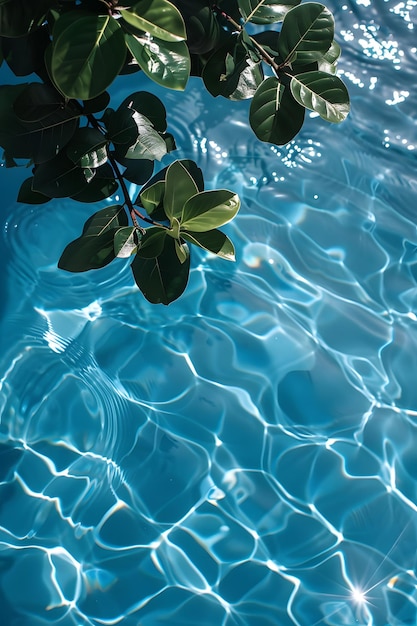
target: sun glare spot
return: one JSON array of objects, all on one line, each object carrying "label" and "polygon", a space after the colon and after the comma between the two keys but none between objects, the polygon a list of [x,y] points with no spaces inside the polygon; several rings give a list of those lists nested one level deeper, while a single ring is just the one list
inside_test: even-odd
[{"label": "sun glare spot", "polygon": [[358,587],[354,587],[352,590],[351,595],[353,602],[358,605],[362,605],[366,604],[367,600],[366,599],[366,595],[364,591]]}]

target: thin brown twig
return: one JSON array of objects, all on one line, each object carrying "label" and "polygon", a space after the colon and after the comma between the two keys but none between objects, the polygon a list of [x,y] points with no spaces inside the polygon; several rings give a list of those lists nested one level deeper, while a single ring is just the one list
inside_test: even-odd
[{"label": "thin brown twig", "polygon": [[[276,62],[274,58],[269,55],[262,45],[257,42],[254,38],[248,35],[252,43],[260,53],[262,57],[272,68],[275,72],[279,72],[280,66]],[[215,4],[213,4],[212,9],[218,13],[240,32],[244,31],[244,27],[233,19],[233,18],[226,13]]]}]

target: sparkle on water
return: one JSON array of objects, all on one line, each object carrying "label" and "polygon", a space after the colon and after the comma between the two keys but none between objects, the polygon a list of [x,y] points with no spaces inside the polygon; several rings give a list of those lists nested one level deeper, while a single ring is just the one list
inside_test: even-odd
[{"label": "sparkle on water", "polygon": [[[196,159],[210,186],[234,188],[244,201],[238,218],[226,228],[236,244],[236,265],[195,251],[189,286],[181,300],[164,309],[147,304],[133,286],[128,264],[122,261],[94,273],[71,275],[57,270],[56,262],[65,244],[76,236],[93,207],[63,202],[31,208],[14,202],[18,186],[28,173],[2,168],[2,291],[0,317],[0,622],[6,626],[111,626],[293,626],[401,626],[417,624],[417,462],[417,257],[416,170],[417,50],[415,39],[417,0],[352,0],[341,4],[330,0],[343,50],[339,68],[352,96],[352,114],[344,124],[332,127],[310,113],[299,136],[283,148],[258,143],[247,126],[248,103],[225,103],[202,94],[193,78],[185,94],[164,92],[141,77],[119,79],[115,92],[121,99],[134,89],[152,89],[165,100],[179,149],[175,157]],[[2,80],[11,80],[3,63]]]}]

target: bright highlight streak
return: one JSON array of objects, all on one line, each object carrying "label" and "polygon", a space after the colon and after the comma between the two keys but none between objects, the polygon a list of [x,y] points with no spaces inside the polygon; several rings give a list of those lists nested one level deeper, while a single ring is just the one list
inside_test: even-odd
[{"label": "bright highlight streak", "polygon": [[356,604],[361,605],[365,605],[367,601],[366,598],[365,592],[359,588],[355,586],[352,590],[351,595],[352,599]]}]

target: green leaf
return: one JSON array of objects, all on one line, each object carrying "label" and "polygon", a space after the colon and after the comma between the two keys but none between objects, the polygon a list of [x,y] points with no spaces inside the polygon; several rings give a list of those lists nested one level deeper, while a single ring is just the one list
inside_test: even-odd
[{"label": "green leaf", "polygon": [[[133,159],[140,159],[161,160],[167,153],[167,147],[163,138],[150,126],[145,123],[139,126],[140,131],[135,143],[128,147],[128,148],[124,155],[126,158]],[[141,116],[143,122],[147,119]],[[141,114],[135,114],[139,116]]]},{"label": "green leaf", "polygon": [[299,4],[301,0],[287,0],[284,2],[278,2],[275,0],[238,0],[239,9],[246,23],[247,22],[252,22],[258,24],[268,24],[282,21],[289,10]]},{"label": "green leaf", "polygon": [[[341,53],[341,49],[338,43],[334,40],[331,46],[327,52],[323,56],[321,60],[317,63],[317,67],[313,69],[322,71],[331,74],[336,74],[337,70],[337,62],[339,58]],[[303,70],[304,72],[308,71],[304,66]],[[298,68],[292,68],[296,70]]]},{"label": "green leaf", "polygon": [[184,291],[188,281],[190,262],[189,255],[183,263],[178,258],[174,239],[167,236],[163,250],[159,256],[149,259],[142,258],[137,254],[131,266],[135,282],[145,297],[148,301],[155,304],[160,303],[167,305],[177,299]]},{"label": "green leaf", "polygon": [[114,241],[115,234],[119,231],[120,227],[126,226],[128,221],[126,212],[122,206],[118,205],[113,205],[99,211],[89,218],[84,226],[82,236],[71,242],[65,249],[58,263],[59,268],[72,272],[82,272],[87,270],[100,268],[108,264],[115,258]]},{"label": "green leaf", "polygon": [[77,130],[66,147],[66,153],[72,162],[83,168],[96,168],[107,162],[107,140],[100,131],[94,128],[86,127],[82,127]]},{"label": "green leaf", "polygon": [[259,33],[253,35],[253,39],[259,43],[263,47],[265,51],[273,57],[278,56],[278,45],[280,33],[274,30],[266,30]]},{"label": "green leaf", "polygon": [[223,189],[201,192],[193,196],[185,203],[182,214],[181,225],[181,229],[194,232],[201,232],[218,228],[233,219],[239,210],[240,202],[238,195],[228,190]]},{"label": "green leaf", "polygon": [[159,98],[153,94],[145,91],[139,91],[131,94],[122,102],[118,109],[119,110],[132,109],[144,116],[148,119],[156,130],[161,133],[165,132],[167,128],[166,113],[165,106]]},{"label": "green leaf", "polygon": [[177,256],[177,257],[181,264],[185,263],[189,257],[189,249],[186,243],[181,243],[177,240],[175,238],[175,249]]},{"label": "green leaf", "polygon": [[159,227],[152,227],[147,229],[140,242],[138,247],[137,256],[148,259],[156,257],[160,255],[164,247],[167,234],[167,229]]},{"label": "green leaf", "polygon": [[29,177],[23,182],[21,186],[17,197],[17,201],[27,204],[43,204],[51,200],[50,198],[40,193],[33,190],[32,187],[33,177]]},{"label": "green leaf", "polygon": [[213,53],[207,62],[202,73],[202,77],[207,90],[215,97],[221,95],[232,100],[240,100],[252,98],[258,86],[263,81],[263,73],[261,64],[253,61],[249,58],[249,54],[245,47],[236,35],[232,35],[224,45]]},{"label": "green leaf", "polygon": [[[165,187],[165,179],[168,168],[167,166],[154,175],[143,187],[138,197],[134,202],[139,206],[145,206],[145,209],[152,212],[152,219],[159,221],[164,221],[168,219],[161,204]],[[196,184],[199,192],[204,190],[204,181],[202,172],[195,162],[187,159],[180,160],[182,165],[190,174]],[[156,195],[144,195],[145,201],[148,205],[142,204],[142,196],[147,190],[158,182],[162,183],[158,190],[156,189],[150,193],[156,193]]]},{"label": "green leaf", "polygon": [[180,13],[176,7],[167,0],[140,0],[125,10],[120,10],[123,20],[136,29],[150,34],[150,35],[169,42],[181,41],[186,39],[186,34],[184,22]]},{"label": "green leaf", "polygon": [[174,217],[170,220],[170,228],[167,232],[168,235],[177,240],[179,240],[180,236],[180,223],[178,219]]},{"label": "green leaf", "polygon": [[97,202],[107,198],[114,194],[118,188],[118,184],[115,179],[113,171],[110,165],[106,163],[95,170],[94,177],[84,186],[82,190],[70,196],[73,199],[77,201],[86,203]]},{"label": "green leaf", "polygon": [[299,63],[310,63],[321,59],[331,46],[334,36],[334,19],[332,14],[324,5],[314,2],[308,2],[292,9],[286,14],[279,37],[278,52],[284,64],[288,64],[293,61]]},{"label": "green leaf", "polygon": [[177,148],[174,136],[170,133],[164,133],[160,135],[163,139],[165,143],[166,147],[166,149],[168,153],[177,149]]},{"label": "green leaf", "polygon": [[[26,92],[27,84],[22,85],[0,85],[0,144],[10,157],[31,159],[36,163],[41,163],[53,158],[59,150],[63,148],[71,138],[78,126],[78,118],[79,114],[71,102],[58,109],[49,116],[34,122],[27,122],[19,119],[13,109],[15,100],[21,96],[22,100],[18,108],[22,116],[25,105],[29,117],[31,107],[29,97]],[[37,104],[35,100],[35,109]]]},{"label": "green leaf", "polygon": [[217,48],[221,36],[222,30],[219,22],[212,9],[205,0],[181,0],[180,10],[185,22],[187,37],[187,45],[191,53],[195,55],[203,55]]},{"label": "green leaf", "polygon": [[110,95],[106,90],[104,92],[92,99],[83,101],[83,114],[93,114],[101,111],[105,109],[108,105],[110,101]]},{"label": "green leaf", "polygon": [[50,39],[47,27],[40,27],[24,36],[16,38],[3,37],[1,42],[2,54],[9,67],[16,76],[27,76],[33,73],[37,73],[41,78],[45,80],[44,55],[46,49],[50,43]]},{"label": "green leaf", "polygon": [[341,48],[339,44],[334,40],[333,41],[330,47],[327,52],[323,55],[323,60],[328,63],[330,64],[334,64],[339,58],[341,54]]},{"label": "green leaf", "polygon": [[116,159],[141,159],[160,160],[167,152],[167,147],[163,138],[154,128],[150,120],[129,105],[122,105],[117,110],[106,116],[105,121],[107,127],[109,139],[115,144]]},{"label": "green leaf", "polygon": [[154,167],[154,161],[145,159],[137,160],[139,159],[128,159],[122,158],[117,160],[126,168],[123,174],[124,179],[139,185],[143,185],[152,175]]},{"label": "green leaf", "polygon": [[249,114],[249,121],[252,129],[258,138],[262,141],[272,143],[276,145],[283,145],[289,142],[299,131],[303,124],[305,113],[304,107],[299,105],[293,98],[289,89],[285,87],[274,77],[268,77],[258,89],[251,103]]},{"label": "green leaf", "polygon": [[58,263],[58,267],[67,271],[76,273],[101,268],[111,262],[115,257],[113,240],[114,240],[115,229],[109,231],[105,231],[102,235],[97,235],[82,236],[68,244],[62,254]]},{"label": "green leaf", "polygon": [[0,36],[9,37],[21,37],[34,30],[43,22],[50,7],[55,4],[54,0],[1,0],[0,5]]},{"label": "green leaf", "polygon": [[17,97],[13,104],[13,108],[14,112],[19,119],[24,122],[36,122],[42,120],[51,116],[60,109],[65,107],[64,98],[52,87],[42,83],[29,83]]},{"label": "green leaf", "polygon": [[54,158],[35,167],[32,187],[34,191],[37,191],[51,198],[58,198],[67,197],[79,192],[88,184],[83,169],[74,164],[65,154],[61,152]]},{"label": "green leaf", "polygon": [[125,226],[117,230],[114,236],[114,250],[116,257],[121,258],[127,258],[133,254],[136,253],[138,245],[138,234],[136,228],[134,227]]},{"label": "green leaf", "polygon": [[335,123],[339,123],[345,120],[349,112],[350,108],[349,95],[346,87],[339,77],[319,71],[314,72],[308,72],[294,76],[291,80],[290,86],[293,97],[303,106],[318,113],[321,117],[327,121]]},{"label": "green leaf", "polygon": [[59,91],[69,98],[88,100],[93,98],[104,92],[117,76],[123,65],[126,54],[126,47],[122,29],[116,20],[108,15],[96,15],[74,10],[74,19],[59,35],[53,42],[51,64],[51,72],[53,80]]},{"label": "green leaf", "polygon": [[119,228],[128,224],[128,218],[125,209],[120,205],[112,205],[100,210],[95,213],[85,222],[82,235],[101,235],[103,232]]},{"label": "green leaf", "polygon": [[233,244],[229,238],[222,232],[219,230],[216,229],[197,233],[196,232],[192,232],[181,231],[181,238],[202,248],[226,260],[235,261],[235,250]]},{"label": "green leaf", "polygon": [[154,210],[161,205],[164,196],[165,188],[165,181],[161,180],[156,182],[148,187],[143,189],[140,193],[140,200],[142,205],[150,216]]},{"label": "green leaf", "polygon": [[139,133],[138,122],[135,120],[139,119],[137,112],[132,108],[125,106],[124,108],[120,107],[115,111],[110,109],[106,109],[103,119],[107,129],[107,137],[115,144],[116,148],[118,144],[125,146],[125,149],[136,141]]},{"label": "green leaf", "polygon": [[139,37],[125,32],[125,37],[127,45],[133,56],[141,68],[149,78],[161,86],[175,90],[184,90],[187,84],[190,73],[191,65],[190,57],[187,45],[184,41],[168,42],[155,37],[151,38],[145,35]]},{"label": "green leaf", "polygon": [[184,205],[191,197],[198,193],[198,188],[194,180],[188,171],[180,161],[176,161],[168,167],[165,180],[165,190],[163,203],[165,212],[169,219],[178,218],[182,215]]}]

